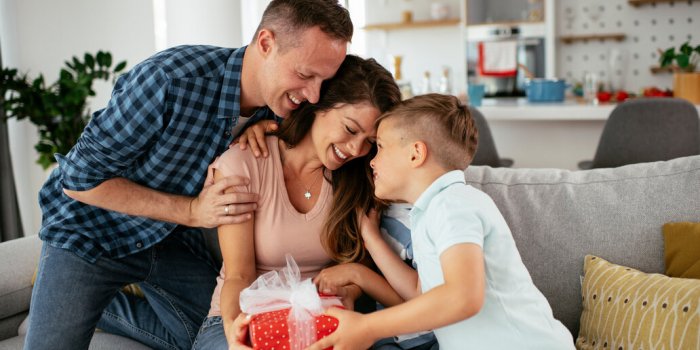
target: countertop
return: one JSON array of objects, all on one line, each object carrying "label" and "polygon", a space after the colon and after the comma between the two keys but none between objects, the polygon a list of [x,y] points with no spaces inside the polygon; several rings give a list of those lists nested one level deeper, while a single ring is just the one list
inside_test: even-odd
[{"label": "countertop", "polygon": [[[526,98],[484,98],[482,104],[478,109],[484,114],[485,118],[489,120],[536,121],[602,121],[606,120],[616,105],[615,103],[589,104],[583,103],[573,99],[567,99],[563,102],[549,103],[529,103]],[[699,112],[700,114],[700,105],[695,105]]]}]

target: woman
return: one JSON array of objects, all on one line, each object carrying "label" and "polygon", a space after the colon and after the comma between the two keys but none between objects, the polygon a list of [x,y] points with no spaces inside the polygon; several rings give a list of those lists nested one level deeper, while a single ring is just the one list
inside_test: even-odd
[{"label": "woman", "polygon": [[[361,243],[358,214],[366,213],[374,204],[367,155],[374,149],[375,119],[401,100],[399,90],[390,74],[375,61],[348,55],[333,79],[324,82],[318,104],[304,104],[283,122],[275,136],[268,136],[265,141],[270,154],[265,158],[256,158],[251,151],[233,147],[223,154],[215,163],[215,177],[219,179],[226,176],[240,175],[250,179],[249,185],[235,190],[258,193],[260,198],[253,219],[245,223],[221,226],[217,229],[224,262],[212,300],[209,316],[202,326],[194,345],[194,349],[229,349],[229,345],[244,346],[234,328],[234,321],[240,313],[239,293],[254,281],[258,275],[286,266],[285,253],[292,254],[299,266],[303,278],[312,277],[328,264],[358,261],[364,257],[365,251]],[[348,306],[359,294],[359,288],[350,287],[338,292]],[[399,296],[387,288],[386,298],[395,300]]]}]

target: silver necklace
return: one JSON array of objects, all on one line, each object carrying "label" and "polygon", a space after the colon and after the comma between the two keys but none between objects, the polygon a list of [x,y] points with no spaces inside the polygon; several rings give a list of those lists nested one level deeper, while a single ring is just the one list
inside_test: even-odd
[{"label": "silver necklace", "polygon": [[304,196],[309,201],[312,197],[311,188],[316,184],[323,173],[323,169],[321,169],[321,174],[318,175],[310,187],[306,187],[303,182],[299,179],[291,168],[291,167],[287,166],[287,162],[285,160],[285,154],[283,149],[287,149],[285,142],[279,139],[280,151],[280,156],[283,166],[283,167],[287,167],[288,171],[293,175],[295,181],[297,182],[305,189]]},{"label": "silver necklace", "polygon": [[311,185],[312,186],[306,187],[304,184],[294,173],[292,169],[288,167],[288,169],[293,176],[296,181],[305,189],[304,196],[307,200],[310,200],[312,196],[311,189],[318,181],[322,174],[317,175],[315,180],[314,181]]}]

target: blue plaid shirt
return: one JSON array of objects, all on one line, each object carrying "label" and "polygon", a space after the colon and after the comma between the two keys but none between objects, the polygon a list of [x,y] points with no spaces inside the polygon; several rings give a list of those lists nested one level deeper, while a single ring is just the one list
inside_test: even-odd
[{"label": "blue plaid shirt", "polygon": [[[236,124],[240,113],[240,78],[245,47],[235,49],[206,46],[180,46],[159,53],[139,64],[118,79],[107,107],[95,113],[75,146],[66,156],[57,155],[59,167],[54,170],[40,192],[39,199],[43,214],[42,228],[39,234],[42,240],[55,247],[69,249],[87,261],[94,262],[103,255],[113,258],[123,257],[149,248],[172,233],[178,234],[194,253],[204,258],[208,257],[201,230],[138,216],[132,216],[84,204],[70,198],[63,193],[63,189],[82,191],[92,189],[108,179],[122,177],[144,186],[167,193],[191,196],[197,195],[203,187],[208,165],[227,148],[234,136],[230,132]],[[262,119],[274,118],[274,114],[267,108],[260,108],[248,123],[253,123]]]}]

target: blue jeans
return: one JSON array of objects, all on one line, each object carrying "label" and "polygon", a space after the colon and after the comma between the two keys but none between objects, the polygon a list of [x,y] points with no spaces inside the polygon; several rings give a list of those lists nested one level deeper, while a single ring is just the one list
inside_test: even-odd
[{"label": "blue jeans", "polygon": [[[24,349],[87,349],[96,326],[107,332],[129,337],[155,349],[190,349],[201,324],[208,311],[212,293],[216,283],[217,272],[207,259],[197,257],[179,240],[172,235],[151,248],[120,259],[113,259],[103,256],[94,264],[79,257],[70,251],[43,244],[37,277],[31,299],[28,330]],[[119,290],[124,286],[137,281],[145,294],[145,299],[125,294]]]},{"label": "blue jeans", "polygon": [[192,350],[227,350],[229,347],[225,336],[222,319],[220,316],[215,316],[209,317],[203,323],[195,340]]}]

